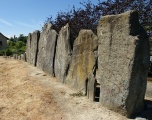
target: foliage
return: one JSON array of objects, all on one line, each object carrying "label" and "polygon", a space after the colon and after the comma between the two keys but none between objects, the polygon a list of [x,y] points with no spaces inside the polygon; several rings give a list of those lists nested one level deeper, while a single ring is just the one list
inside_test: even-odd
[{"label": "foliage", "polygon": [[19,38],[18,36],[18,41],[21,41],[25,43],[27,42],[27,36],[25,36],[22,34],[20,34]]},{"label": "foliage", "polygon": [[5,50],[0,50],[0,56],[4,55],[5,54]]},{"label": "foliage", "polygon": [[13,39],[11,36],[10,40],[7,45],[7,49],[5,50],[0,50],[0,56],[3,55],[10,56],[14,54],[20,54],[18,55],[25,53],[26,49],[27,36],[24,36],[22,33],[18,38],[14,37]]},{"label": "foliage", "polygon": [[88,1],[88,3],[83,4],[84,8],[85,9],[80,8],[76,8],[73,6],[74,7],[70,10],[66,12],[61,12],[63,11],[58,12],[58,13],[55,19],[51,18],[53,17],[48,18],[46,22],[48,22],[52,24],[52,28],[56,30],[58,33],[61,28],[62,27],[68,23],[69,23],[70,28],[70,32],[71,44],[72,46],[75,39],[78,35],[79,31],[82,29],[92,29],[96,34],[96,29],[98,21],[100,17],[100,16],[94,9],[96,8],[94,8],[95,6],[90,2],[92,1]]},{"label": "foliage", "polygon": [[6,48],[5,55],[8,56],[12,55],[12,53],[11,49],[8,48],[7,50]]},{"label": "foliage", "polygon": [[107,0],[107,2],[102,2],[100,6],[99,7],[99,8],[103,8],[102,12],[104,13],[101,15],[108,15],[115,14],[119,14],[129,10],[134,10],[138,11],[139,15],[139,19],[142,26],[146,29],[148,34],[150,34],[152,31],[152,18],[151,20],[152,12],[152,1],[150,0]]},{"label": "foliage", "polygon": [[11,41],[9,41],[8,44],[8,46],[15,46],[15,42]]},{"label": "foliage", "polygon": [[17,41],[16,44],[15,44],[17,49],[19,49],[23,46],[25,46],[25,43],[21,41]]},{"label": "foliage", "polygon": [[9,40],[13,42],[14,40],[14,38],[12,36]]},{"label": "foliage", "polygon": [[91,4],[93,3],[89,0],[87,2],[79,3],[81,4],[83,8],[78,8],[76,9],[73,5],[73,8],[65,12],[61,11],[59,11],[55,19],[54,19],[51,17],[47,18],[46,22],[48,22],[52,24],[52,28],[56,30],[58,33],[62,26],[63,26],[67,23],[69,23],[71,31],[71,46],[73,42],[78,35],[79,31],[82,29],[91,29],[96,34],[97,32],[96,27],[97,29],[98,22],[101,16],[109,15],[113,14],[117,14],[125,12],[129,10],[137,10],[139,14],[140,18],[140,22],[142,26],[146,29],[148,34],[150,34],[152,31],[152,18],[151,20],[152,12],[152,1],[150,0],[112,0],[102,1],[102,2],[99,0],[97,4],[98,5]]}]

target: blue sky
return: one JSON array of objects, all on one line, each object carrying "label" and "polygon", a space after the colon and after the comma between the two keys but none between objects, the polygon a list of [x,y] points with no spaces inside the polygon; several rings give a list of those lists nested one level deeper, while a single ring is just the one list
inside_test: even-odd
[{"label": "blue sky", "polygon": [[[79,7],[81,6],[79,3],[79,2],[86,1],[88,0],[0,0],[0,32],[9,38],[15,35],[18,36],[21,34],[28,35],[28,33],[32,32],[35,30],[41,30],[42,27],[44,23],[47,18],[48,17],[52,15],[54,17],[55,17],[58,11],[63,10],[70,8],[74,5],[75,7]],[[92,3],[96,4],[99,1],[97,0],[92,0]]]}]

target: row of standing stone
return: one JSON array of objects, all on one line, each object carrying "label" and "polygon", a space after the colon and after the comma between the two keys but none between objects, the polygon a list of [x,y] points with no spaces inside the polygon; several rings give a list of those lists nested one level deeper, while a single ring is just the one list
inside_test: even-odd
[{"label": "row of standing stone", "polygon": [[144,99],[146,88],[147,81],[146,80],[148,71],[149,59],[149,47],[148,36],[139,23],[137,11],[130,11],[125,13],[117,15],[106,16],[102,18],[99,22],[96,35],[90,30],[81,30],[73,45],[73,50],[71,49],[70,38],[70,28],[68,24],[60,29],[59,35],[53,28],[51,24],[46,24],[43,28],[42,32],[38,31],[29,34],[28,37],[26,55],[26,59],[28,63],[41,69],[53,76],[54,76],[59,80],[64,83],[69,84],[84,94],[88,96],[89,99],[94,100],[96,95],[97,89],[99,93],[99,102],[103,105],[110,109],[118,112],[129,117],[138,112],[141,112],[144,106]]}]

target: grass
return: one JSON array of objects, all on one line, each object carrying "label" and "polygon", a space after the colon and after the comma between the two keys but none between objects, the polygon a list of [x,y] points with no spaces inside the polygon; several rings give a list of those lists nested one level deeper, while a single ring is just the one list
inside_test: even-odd
[{"label": "grass", "polygon": [[70,96],[77,97],[81,97],[85,95],[80,91],[79,92],[70,94]]}]

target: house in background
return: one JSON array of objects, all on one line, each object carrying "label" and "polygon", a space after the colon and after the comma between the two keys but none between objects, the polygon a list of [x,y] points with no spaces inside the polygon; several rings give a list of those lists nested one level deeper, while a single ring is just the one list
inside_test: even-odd
[{"label": "house in background", "polygon": [[7,44],[8,38],[1,33],[0,34],[0,50],[5,49],[7,48]]}]

